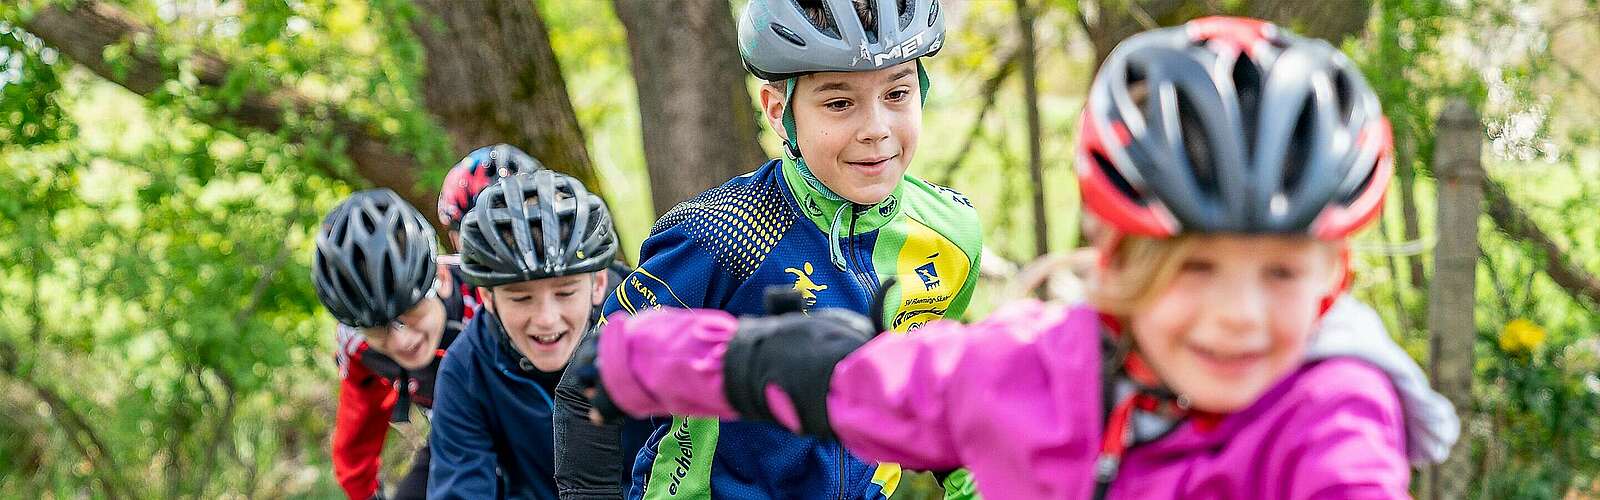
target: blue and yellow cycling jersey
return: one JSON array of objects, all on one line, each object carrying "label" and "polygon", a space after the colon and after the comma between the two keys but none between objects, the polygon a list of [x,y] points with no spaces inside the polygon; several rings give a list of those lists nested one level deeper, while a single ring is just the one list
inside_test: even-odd
[{"label": "blue and yellow cycling jersey", "polygon": [[[775,160],[676,206],[658,221],[640,250],[640,267],[622,281],[604,306],[606,315],[620,310],[631,313],[653,307],[714,308],[742,315],[762,314],[764,292],[772,286],[793,287],[804,296],[807,308],[842,308],[864,313],[882,280],[893,275],[900,283],[890,291],[883,323],[895,332],[908,332],[932,320],[962,315],[977,281],[981,236],[977,214],[963,194],[908,176],[885,201],[869,206],[831,200],[807,184],[789,161]],[[795,435],[780,427],[767,424],[679,418],[656,430],[636,458],[632,498],[882,498],[892,494],[899,481],[899,466],[870,464],[848,454],[838,444]]]}]

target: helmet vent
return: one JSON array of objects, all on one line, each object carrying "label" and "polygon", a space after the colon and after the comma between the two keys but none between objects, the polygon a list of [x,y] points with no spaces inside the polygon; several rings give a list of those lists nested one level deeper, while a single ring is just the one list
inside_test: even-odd
[{"label": "helmet vent", "polygon": [[1361,182],[1359,183],[1347,193],[1340,193],[1338,202],[1342,205],[1349,205],[1354,202],[1361,195],[1366,192],[1374,181],[1378,170],[1377,163],[1383,159],[1378,158],[1367,168]]},{"label": "helmet vent", "polygon": [[898,0],[897,5],[899,12],[898,14],[899,28],[903,30],[907,29],[911,24],[914,19],[914,14],[910,0]]},{"label": "helmet vent", "polygon": [[1262,77],[1259,67],[1254,60],[1244,53],[1240,53],[1233,64],[1231,76],[1236,92],[1239,108],[1239,113],[1242,120],[1241,126],[1246,138],[1246,147],[1253,151],[1255,143],[1259,112],[1259,102],[1261,97]]},{"label": "helmet vent", "polygon": [[793,44],[800,47],[804,47],[806,43],[803,38],[786,27],[776,23],[769,25],[773,31],[780,37]]},{"label": "helmet vent", "polygon": [[1355,106],[1354,91],[1353,84],[1348,69],[1342,69],[1335,71],[1334,80],[1334,88],[1337,99],[1336,103],[1340,112],[1340,123],[1349,123]]},{"label": "helmet vent", "polygon": [[926,21],[928,27],[932,27],[935,23],[938,17],[940,9],[940,2],[934,1],[930,3],[930,12]]},{"label": "helmet vent", "polygon": [[1145,199],[1120,172],[1100,151],[1090,152],[1090,157],[1094,164],[1111,182],[1113,186],[1127,198],[1142,206],[1146,203]]},{"label": "helmet vent", "polygon": [[1283,168],[1282,187],[1284,191],[1288,191],[1299,185],[1300,181],[1304,174],[1314,143],[1314,117],[1316,110],[1316,104],[1312,95],[1307,95],[1302,107],[1289,142],[1287,154]]},{"label": "helmet vent", "polygon": [[1180,92],[1177,104],[1179,115],[1179,123],[1184,151],[1193,174],[1193,179],[1201,192],[1214,197],[1219,196],[1221,191],[1213,155],[1210,147],[1211,139],[1207,136],[1205,123],[1189,99],[1184,98]]}]

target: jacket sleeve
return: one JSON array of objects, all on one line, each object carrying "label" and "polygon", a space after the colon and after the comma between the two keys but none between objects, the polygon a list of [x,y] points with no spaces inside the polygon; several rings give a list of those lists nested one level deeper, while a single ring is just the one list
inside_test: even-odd
[{"label": "jacket sleeve", "polygon": [[472,392],[473,382],[468,376],[467,356],[454,356],[446,355],[438,373],[429,441],[432,455],[428,485],[428,499],[470,499],[495,497],[498,485],[495,472],[497,461],[493,438],[489,433],[484,405]]},{"label": "jacket sleeve", "polygon": [[913,469],[940,470],[965,466],[983,490],[997,498],[1076,498],[1075,492],[1021,490],[1037,470],[1090,470],[1099,428],[1099,359],[1096,316],[1085,309],[1074,311],[1029,301],[1002,308],[984,321],[967,326],[950,320],[930,323],[912,335],[882,335],[850,355],[833,372],[827,402],[830,422],[845,447],[867,459],[896,462]]},{"label": "jacket sleeve", "polygon": [[620,497],[625,487],[622,470],[634,460],[621,447],[621,424],[594,425],[587,418],[592,405],[583,394],[576,370],[565,370],[555,390],[553,425],[555,455],[555,479],[559,497],[565,499],[615,499]]},{"label": "jacket sleeve", "polygon": [[[554,397],[555,471],[557,488],[563,498],[616,498],[649,470],[634,470],[641,444],[623,439],[622,429],[650,425],[646,421],[630,419],[615,425],[596,426],[588,421],[589,402],[578,391],[574,378],[564,374]],[[673,308],[714,307],[713,291],[721,288],[712,283],[729,281],[707,252],[703,252],[685,228],[668,227],[650,236],[641,247],[639,268],[623,273],[602,307],[597,329],[607,324],[608,318],[619,312],[624,316],[664,307]]]},{"label": "jacket sleeve", "polygon": [[1293,441],[1277,448],[1266,465],[1270,477],[1280,477],[1283,490],[1271,496],[1294,499],[1378,499],[1407,498],[1410,476],[1403,436],[1404,423],[1398,397],[1384,374],[1376,368],[1351,360],[1332,360],[1314,368],[1325,383],[1307,383],[1303,385],[1318,386],[1290,402],[1297,410],[1282,426],[1282,435],[1296,437]]},{"label": "jacket sleeve", "polygon": [[380,466],[380,457],[388,429],[388,423],[394,392],[380,377],[368,370],[357,361],[348,365],[339,390],[338,403],[332,446],[333,465],[338,482],[350,499],[370,499],[379,487],[378,474]]}]

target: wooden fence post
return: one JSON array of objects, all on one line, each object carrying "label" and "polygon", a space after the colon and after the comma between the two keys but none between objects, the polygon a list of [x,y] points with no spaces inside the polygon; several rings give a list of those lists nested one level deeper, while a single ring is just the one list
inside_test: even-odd
[{"label": "wooden fence post", "polygon": [[1470,438],[1466,429],[1472,415],[1471,385],[1474,373],[1474,347],[1477,335],[1474,315],[1476,267],[1479,251],[1478,231],[1485,174],[1481,164],[1482,126],[1475,110],[1463,98],[1450,100],[1439,116],[1435,130],[1436,143],[1432,169],[1437,180],[1437,245],[1434,250],[1434,268],[1428,296],[1428,321],[1430,340],[1430,376],[1435,387],[1453,403],[1463,423],[1462,436],[1448,460],[1431,468],[1426,484],[1429,498],[1454,500],[1467,498],[1468,487],[1474,473],[1470,455]]}]

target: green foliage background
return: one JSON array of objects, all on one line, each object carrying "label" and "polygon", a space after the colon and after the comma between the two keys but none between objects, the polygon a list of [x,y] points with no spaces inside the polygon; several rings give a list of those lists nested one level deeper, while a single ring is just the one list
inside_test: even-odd
[{"label": "green foliage background", "polygon": [[[198,47],[244,62],[220,91],[205,90],[182,68],[151,98],[140,98],[66,61],[17,26],[39,3],[0,4],[0,497],[337,497],[328,456],[336,386],[331,318],[322,313],[308,282],[311,236],[321,214],[356,187],[320,174],[322,164],[349,173],[341,142],[320,120],[296,117],[290,128],[275,135],[206,125],[187,118],[239,99],[244,90],[290,85],[329,104],[315,113],[359,118],[436,167],[422,177],[433,184],[463,151],[451,151],[439,127],[420,108],[421,49],[405,27],[416,9],[406,0],[247,0],[213,1],[123,0],[118,2],[159,30],[164,58],[177,61]],[[1379,89],[1402,146],[1402,166],[1416,169],[1422,251],[1432,235],[1433,192],[1429,174],[1432,120],[1448,97],[1463,96],[1479,106],[1490,134],[1487,168],[1583,268],[1600,274],[1600,226],[1591,223],[1600,206],[1600,165],[1592,116],[1600,107],[1600,76],[1582,56],[1600,47],[1600,5],[1578,0],[1394,0],[1376,2],[1366,35],[1343,45]],[[1596,304],[1580,301],[1542,275],[1543,254],[1503,235],[1485,218],[1477,303],[1479,341],[1475,416],[1466,422],[1470,450],[1481,471],[1473,491],[1482,498],[1547,498],[1600,493],[1600,335]],[[960,164],[950,168],[979,112],[980,87],[997,68],[996,54],[1015,44],[1012,2],[976,1],[956,5],[956,31],[931,66],[934,80],[915,172],[966,191],[978,206],[993,255],[1018,263],[1030,260],[1033,246],[1020,83],[1008,79]],[[614,199],[648,199],[649,190],[623,30],[607,2],[539,0],[597,169]],[[1077,245],[1076,190],[1072,180],[1071,141],[1093,58],[1070,0],[1043,1],[1038,21],[1045,172],[1052,249]],[[1407,249],[1396,195],[1382,227],[1360,237],[1358,296],[1379,307],[1393,331],[1418,359],[1427,359],[1426,291],[1408,285]],[[1522,317],[1549,332],[1545,342],[1529,350],[1501,348],[1501,326]],[[616,208],[625,241],[640,242],[652,221],[647,202]],[[398,472],[425,430],[402,428],[392,435],[385,469]],[[979,314],[1000,300],[1001,281],[990,280],[978,298]],[[114,60],[132,47],[112,47],[106,55]],[[776,152],[776,139],[766,132],[762,142]],[[926,494],[925,482],[907,490]]]}]

